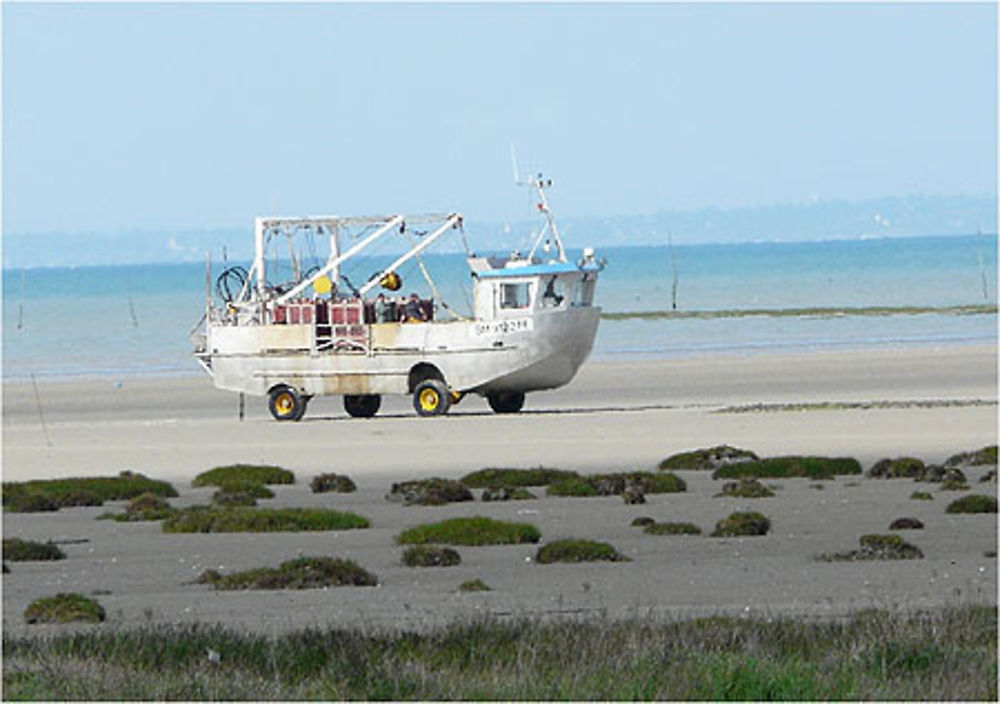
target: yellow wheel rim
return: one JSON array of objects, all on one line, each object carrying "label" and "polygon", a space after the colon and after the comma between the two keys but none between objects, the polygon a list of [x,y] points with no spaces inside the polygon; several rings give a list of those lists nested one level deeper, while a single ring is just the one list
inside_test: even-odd
[{"label": "yellow wheel rim", "polygon": [[422,409],[426,411],[433,411],[437,409],[440,403],[440,399],[438,394],[434,389],[426,388],[420,394],[419,399]]},{"label": "yellow wheel rim", "polygon": [[292,394],[286,392],[279,395],[276,399],[275,405],[276,409],[280,415],[289,415],[293,412],[295,404]]}]

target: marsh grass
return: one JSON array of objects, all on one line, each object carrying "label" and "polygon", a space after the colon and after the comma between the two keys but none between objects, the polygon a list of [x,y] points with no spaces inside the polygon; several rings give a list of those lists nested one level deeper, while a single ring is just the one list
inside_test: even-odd
[{"label": "marsh grass", "polygon": [[418,544],[437,543],[451,545],[477,546],[528,543],[537,543],[542,535],[535,526],[525,523],[506,522],[484,517],[461,517],[430,524],[419,525],[404,531],[395,539],[398,544]]},{"label": "marsh grass", "polygon": [[752,478],[743,478],[738,481],[724,483],[721,492],[715,496],[719,497],[726,496],[744,498],[765,498],[775,496],[774,492],[761,483],[759,480]]},{"label": "marsh grass", "polygon": [[686,491],[686,483],[673,473],[630,472],[626,473],[598,474],[579,477],[574,477],[554,482],[547,487],[547,494],[554,496],[584,497],[621,495],[630,489],[639,491],[644,494],[677,493]]},{"label": "marsh grass", "polygon": [[700,528],[692,523],[678,522],[669,522],[659,523],[655,522],[644,526],[644,533],[655,535],[700,535],[702,532]]},{"label": "marsh grass", "polygon": [[438,546],[414,545],[405,550],[402,556],[402,564],[411,567],[443,567],[459,565],[461,561],[460,553],[451,548]]},{"label": "marsh grass", "polygon": [[769,518],[758,512],[735,512],[726,518],[719,521],[710,536],[715,537],[760,536],[768,534],[772,525]]},{"label": "marsh grass", "polygon": [[[997,662],[996,607],[964,606],[915,613],[867,610],[833,621],[764,617],[735,618],[719,617],[674,621],[650,619],[464,620],[423,633],[313,628],[278,636],[249,633],[206,624],[148,626],[131,630],[108,628],[34,638],[3,631],[3,679],[5,700],[66,700],[565,700],[876,700],[973,701],[996,700]],[[210,650],[221,654],[217,665],[206,661]]]},{"label": "marsh grass", "polygon": [[235,464],[217,467],[203,472],[196,476],[192,483],[192,487],[217,486],[222,482],[235,481],[250,482],[260,484],[294,484],[295,480],[294,473],[289,470],[277,466],[269,465]]},{"label": "marsh grass", "polygon": [[946,513],[997,513],[997,498],[992,496],[977,494],[972,494],[953,501],[946,509]]},{"label": "marsh grass", "polygon": [[815,480],[822,479],[831,479],[837,476],[861,474],[862,470],[860,463],[855,459],[846,457],[834,458],[815,456],[782,456],[727,465],[719,468],[713,472],[712,479],[765,478],[771,479],[803,477]]},{"label": "marsh grass", "polygon": [[225,575],[209,569],[199,577],[198,582],[208,584],[218,590],[237,590],[314,589],[328,587],[353,586],[375,586],[379,583],[376,577],[351,560],[325,557],[301,557],[284,562],[277,568],[258,568]]},{"label": "marsh grass", "polygon": [[3,506],[8,511],[24,512],[56,510],[60,507],[77,506],[96,506],[110,500],[126,500],[147,492],[163,497],[175,497],[179,495],[170,483],[150,479],[140,474],[124,471],[116,477],[99,477],[44,480],[33,480],[25,482],[4,482],[2,486]]},{"label": "marsh grass", "polygon": [[212,504],[219,507],[253,507],[257,505],[257,499],[249,493],[237,491],[230,491],[219,489],[213,493],[212,500]]},{"label": "marsh grass", "polygon": [[562,539],[544,545],[536,552],[535,561],[541,564],[549,564],[558,562],[571,563],[602,561],[620,562],[629,561],[627,557],[621,554],[611,544],[585,539]]},{"label": "marsh grass", "polygon": [[928,492],[916,491],[911,494],[909,498],[912,500],[925,500],[927,501],[935,499],[932,494]]},{"label": "marsh grass", "polygon": [[492,591],[492,588],[479,578],[470,580],[467,580],[461,583],[458,588],[458,591],[463,592],[473,592]]},{"label": "marsh grass", "polygon": [[369,520],[355,514],[327,509],[309,508],[266,509],[262,508],[228,508],[196,506],[179,510],[163,522],[163,531],[169,533],[295,532],[304,531],[324,531],[366,528],[370,525]]},{"label": "marsh grass", "polygon": [[274,491],[264,484],[253,480],[231,479],[223,479],[214,484],[205,486],[214,486],[220,491],[231,493],[243,493],[248,494],[256,499],[270,499],[275,497]]},{"label": "marsh grass", "polygon": [[674,454],[660,462],[658,466],[659,470],[713,470],[722,465],[760,459],[751,451],[726,445],[718,446]]},{"label": "marsh grass", "polygon": [[992,445],[983,447],[976,451],[959,453],[947,459],[945,463],[945,467],[964,466],[973,466],[994,465],[998,464],[998,445]]},{"label": "marsh grass", "polygon": [[532,500],[537,498],[534,494],[524,487],[504,487],[484,489],[481,498],[482,502],[490,502],[516,500]]},{"label": "marsh grass", "polygon": [[489,489],[540,486],[548,485],[554,482],[578,476],[578,472],[542,467],[528,469],[498,468],[486,468],[469,473],[460,479],[462,483],[471,488],[478,488]]},{"label": "marsh grass", "polygon": [[66,558],[65,553],[56,545],[49,542],[43,543],[15,538],[5,538],[2,542],[2,552],[3,560],[8,560],[13,562],[22,561],[47,561],[62,560]]},{"label": "marsh grass", "polygon": [[910,457],[899,457],[897,458],[885,458],[875,463],[869,470],[867,474],[868,478],[882,478],[886,479],[905,478],[919,479],[926,473],[926,464],[921,459]]},{"label": "marsh grass", "polygon": [[105,513],[98,516],[98,520],[110,519],[120,522],[152,521],[165,519],[177,512],[166,500],[150,492],[146,492],[133,498],[126,507],[125,513]]},{"label": "marsh grass", "polygon": [[401,502],[405,505],[416,505],[437,506],[455,502],[473,501],[474,497],[468,487],[460,481],[433,477],[426,479],[393,483],[390,492],[385,498],[390,501]]},{"label": "marsh grass", "polygon": [[349,477],[345,475],[334,473],[324,473],[313,478],[310,483],[310,488],[313,493],[326,493],[330,492],[341,493],[351,493],[355,492],[357,488],[355,482]]},{"label": "marsh grass", "polygon": [[102,606],[94,600],[81,594],[69,593],[61,593],[54,596],[37,599],[30,604],[25,611],[24,616],[28,623],[54,623],[85,622],[97,623],[105,620],[106,613]]},{"label": "marsh grass", "polygon": [[901,536],[894,534],[869,534],[863,536],[859,539],[860,549],[847,552],[828,555],[819,555],[818,560],[830,562],[851,561],[894,560],[923,559],[924,555],[922,551],[917,547],[905,541]]}]

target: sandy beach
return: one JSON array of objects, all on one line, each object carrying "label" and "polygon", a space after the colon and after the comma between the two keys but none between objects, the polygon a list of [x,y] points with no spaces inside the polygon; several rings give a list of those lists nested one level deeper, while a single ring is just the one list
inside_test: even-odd
[{"label": "sandy beach", "polygon": [[[315,399],[301,423],[276,423],[269,418],[263,399],[248,398],[246,420],[237,419],[237,395],[215,390],[207,377],[38,382],[3,384],[3,481],[116,474],[126,469],[173,482],[181,495],[175,506],[209,502],[211,489],[191,489],[190,479],[210,467],[238,462],[273,463],[295,471],[297,484],[278,488],[272,506],[323,506],[354,511],[371,519],[373,528],[332,533],[167,535],[157,523],[129,524],[93,520],[110,507],[61,509],[57,514],[4,514],[5,537],[87,540],[64,546],[69,559],[53,563],[15,563],[3,582],[4,629],[26,630],[21,614],[32,599],[61,591],[98,592],[112,623],[208,621],[272,630],[331,624],[425,626],[469,614],[600,613],[620,614],[791,613],[828,616],[872,606],[921,607],[969,601],[996,602],[996,546],[996,515],[949,516],[943,509],[962,492],[941,492],[938,485],[844,477],[819,484],[803,479],[780,480],[776,497],[752,500],[714,497],[722,485],[704,472],[680,472],[689,489],[683,494],[650,495],[646,505],[626,506],[620,498],[548,498],[540,487],[536,501],[404,507],[383,499],[393,481],[439,476],[453,478],[486,466],[551,467],[589,472],[648,470],[674,452],[727,443],[765,455],[810,454],[856,457],[866,469],[880,458],[907,455],[938,463],[955,453],[997,443],[997,348],[991,345],[858,350],[618,362],[589,362],[567,388],[530,395],[523,414],[495,417],[481,398],[466,398],[446,418],[417,418],[407,398],[387,398],[377,419],[350,419],[337,398]],[[533,522],[546,540],[580,536],[610,542],[633,560],[629,563],[543,566],[531,562],[536,546],[458,548],[464,562],[454,568],[404,568],[393,536],[413,525],[467,514]],[[204,570],[272,566],[300,554],[351,557],[380,577],[380,587],[294,592],[217,592],[189,582]],[[889,522],[900,516],[917,516],[927,528],[905,535],[927,555],[922,561],[818,563],[816,554],[854,549],[861,534],[888,531]],[[747,507],[770,516],[774,530],[763,538],[721,539],[706,537],[718,519]],[[649,536],[628,525],[635,516],[698,523],[705,536]],[[332,471],[349,474],[358,484],[358,493],[311,495],[307,485],[313,475]],[[986,467],[967,470],[972,493],[995,493],[996,483],[979,484]],[[458,583],[481,577],[494,591],[457,595]],[[909,500],[915,489],[933,492],[934,501]],[[758,403],[764,410],[733,412]]]}]

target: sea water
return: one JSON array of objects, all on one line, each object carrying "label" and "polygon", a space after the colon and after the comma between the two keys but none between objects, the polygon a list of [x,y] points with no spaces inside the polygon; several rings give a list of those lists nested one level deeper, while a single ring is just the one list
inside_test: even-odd
[{"label": "sea water", "polygon": [[[789,243],[770,243],[598,248],[597,256],[608,261],[597,288],[597,303],[607,312],[692,311],[890,306],[946,306],[997,303],[997,236],[978,235]],[[205,310],[206,264],[195,263],[3,271],[3,373],[5,380],[63,376],[116,377],[132,374],[199,374],[188,336]],[[795,349],[997,342],[997,315],[931,314],[858,317],[854,315],[734,317],[707,319],[634,319],[601,321],[592,357],[599,359],[656,358],[724,353],[746,354]],[[463,254],[427,254],[422,259],[445,301],[459,314],[469,314],[472,282]],[[344,271],[356,286],[389,263],[386,256],[358,260]],[[403,269],[404,292],[431,293],[415,261]],[[210,290],[223,267],[216,263],[209,281]]]}]

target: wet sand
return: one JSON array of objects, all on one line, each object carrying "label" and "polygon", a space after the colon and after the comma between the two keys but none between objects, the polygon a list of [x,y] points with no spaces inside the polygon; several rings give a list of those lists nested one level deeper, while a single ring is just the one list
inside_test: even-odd
[{"label": "wet sand", "polygon": [[[13,563],[3,582],[4,629],[26,630],[21,614],[31,599],[61,591],[100,592],[111,623],[209,621],[273,631],[312,625],[397,625],[419,628],[475,614],[509,616],[560,613],[660,614],[751,613],[834,615],[872,606],[913,608],[969,601],[996,602],[996,542],[996,516],[954,516],[943,509],[963,492],[942,492],[939,485],[842,477],[822,484],[800,479],[769,482],[782,486],[773,499],[715,498],[722,484],[703,472],[683,472],[687,493],[649,496],[646,506],[625,506],[619,497],[582,499],[541,497],[533,501],[405,507],[383,500],[393,481],[433,476],[454,477],[487,466],[533,467],[541,464],[584,472],[649,470],[673,452],[726,443],[764,454],[853,455],[867,468],[880,457],[910,455],[931,462],[997,442],[997,374],[995,345],[645,361],[588,363],[568,388],[530,395],[523,414],[495,417],[481,398],[466,398],[445,418],[417,419],[407,398],[387,398],[377,419],[349,419],[336,398],[314,400],[302,423],[271,422],[262,399],[248,398],[246,420],[237,419],[237,395],[213,389],[208,378],[116,379],[38,383],[41,412],[31,383],[7,383],[3,391],[3,480],[115,474],[125,468],[174,483],[182,495],[174,504],[208,503],[212,490],[189,488],[192,477],[213,466],[238,462],[268,462],[293,469],[299,481],[262,505],[331,507],[354,511],[372,519],[372,529],[328,533],[166,535],[157,523],[128,525],[93,518],[114,507],[64,509],[55,514],[4,514],[4,535],[35,539],[87,539],[64,547],[70,559],[54,563]],[[458,548],[464,563],[454,568],[403,568],[393,537],[409,526],[462,514],[533,522],[547,539],[582,537],[609,541],[633,560],[627,563],[540,566],[530,560],[537,546]],[[274,565],[300,554],[351,557],[379,576],[381,587],[294,592],[218,592],[188,583],[205,569],[232,570]],[[815,554],[854,549],[861,534],[883,531],[899,516],[917,516],[927,528],[904,534],[926,554],[925,560],[847,564],[817,562]],[[772,518],[773,532],[764,538],[719,539],[706,536],[721,517],[749,508]],[[649,536],[628,524],[638,515],[699,524],[703,536]],[[307,485],[312,476],[329,471],[348,473],[360,487],[354,495],[312,495]],[[834,401],[832,409],[743,413],[718,411],[751,404],[813,404]],[[456,594],[458,583],[479,576],[494,589],[488,593]],[[972,493],[996,492],[996,485],[977,482],[988,468],[968,470]],[[853,402],[894,401],[892,408],[858,408]],[[917,489],[933,493],[933,502],[908,499]]]}]

